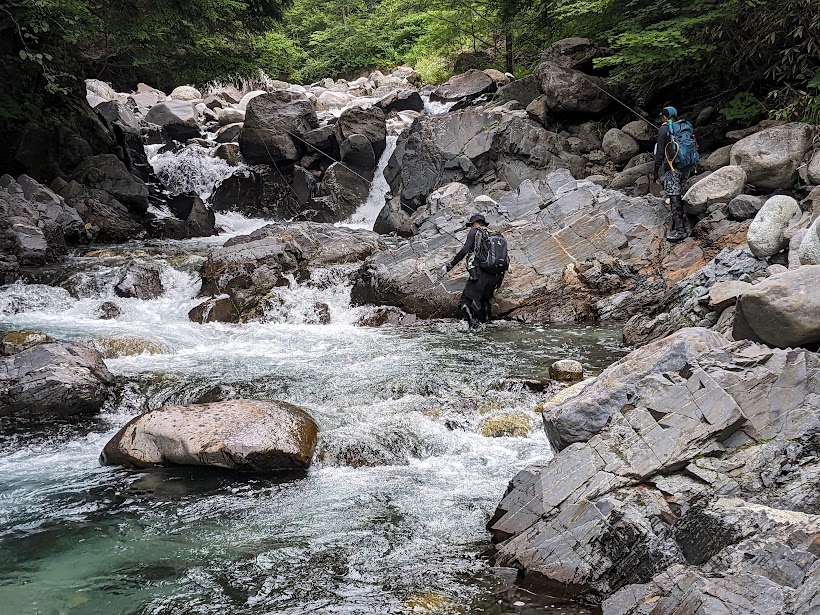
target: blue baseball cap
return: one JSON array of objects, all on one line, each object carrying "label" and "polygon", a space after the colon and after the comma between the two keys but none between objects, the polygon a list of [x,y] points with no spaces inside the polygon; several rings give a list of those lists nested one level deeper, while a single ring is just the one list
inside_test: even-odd
[{"label": "blue baseball cap", "polygon": [[662,109],[662,115],[666,116],[667,117],[677,117],[677,109],[671,106],[667,106]]}]

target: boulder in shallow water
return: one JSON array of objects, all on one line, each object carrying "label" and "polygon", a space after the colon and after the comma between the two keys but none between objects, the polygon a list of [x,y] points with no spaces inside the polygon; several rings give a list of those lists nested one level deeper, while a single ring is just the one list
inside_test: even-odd
[{"label": "boulder in shallow water", "polygon": [[311,463],[319,429],[315,421],[301,408],[283,402],[238,399],[207,404],[184,406],[165,406],[134,418],[107,443],[100,457],[101,464],[140,468],[181,465],[206,466],[263,473],[307,469]]},{"label": "boulder in shallow water", "polygon": [[193,103],[185,101],[170,100],[153,105],[145,116],[145,121],[162,127],[165,134],[171,139],[182,141],[202,136],[197,121],[197,113]]},{"label": "boulder in shallow water", "polygon": [[191,309],[188,314],[189,320],[202,324],[212,322],[234,323],[239,322],[241,318],[239,313],[232,300],[228,297],[219,297],[217,298],[210,298]]},{"label": "boulder in shallow water", "polygon": [[19,419],[62,418],[75,415],[97,413],[106,399],[114,379],[106,367],[100,353],[82,344],[51,342],[37,345],[0,360],[0,415]]},{"label": "boulder in shallow water", "polygon": [[104,337],[93,340],[88,344],[100,352],[104,358],[116,358],[128,356],[133,356],[145,354],[151,355],[164,353],[163,348],[154,341],[133,337]]},{"label": "boulder in shallow water", "polygon": [[135,263],[129,266],[114,289],[117,296],[127,298],[134,298],[146,300],[158,298],[164,290],[161,280],[160,268],[155,265],[147,263]]},{"label": "boulder in shallow water", "polygon": [[116,303],[109,301],[104,302],[96,309],[95,314],[100,320],[110,320],[118,318],[121,314],[121,311],[119,307]]},{"label": "boulder in shallow water", "polygon": [[567,359],[555,361],[550,367],[549,371],[551,379],[562,381],[581,381],[583,378],[583,366],[579,361]]},{"label": "boulder in shallow water", "polygon": [[488,437],[527,437],[530,433],[532,429],[532,423],[530,417],[524,414],[503,414],[490,417],[482,421],[480,429],[483,436]]}]

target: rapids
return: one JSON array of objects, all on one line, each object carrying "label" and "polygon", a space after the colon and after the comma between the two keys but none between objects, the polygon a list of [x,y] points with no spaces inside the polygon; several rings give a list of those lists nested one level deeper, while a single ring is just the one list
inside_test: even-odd
[{"label": "rapids", "polygon": [[[232,214],[216,216],[224,232],[216,238],[86,247],[33,280],[0,288],[0,330],[39,330],[57,339],[99,344],[103,340],[138,340],[146,350],[140,354],[111,355],[105,362],[118,379],[116,391],[98,417],[71,425],[7,426],[0,433],[0,612],[12,614],[183,614],[590,613],[586,608],[554,602],[514,588],[509,570],[493,573],[483,553],[491,546],[484,526],[515,472],[529,465],[545,463],[552,455],[534,408],[547,394],[530,391],[524,380],[545,380],[549,364],[560,358],[578,358],[593,375],[623,354],[618,330],[594,327],[544,328],[497,322],[476,334],[467,334],[463,323],[441,320],[410,327],[363,328],[355,324],[371,308],[350,306],[350,266],[314,271],[309,280],[294,280],[264,321],[240,325],[191,323],[186,313],[199,302],[199,268],[211,248],[265,224]],[[264,478],[182,468],[145,472],[98,466],[98,455],[108,439],[134,415],[165,404],[190,403],[215,390],[224,395],[283,400],[303,407],[315,417],[322,430],[314,464],[305,475]],[[183,161],[152,153],[168,184],[207,196],[222,169],[204,168],[196,152]],[[133,261],[149,261],[162,267],[163,296],[151,301],[116,298],[113,288],[125,267]],[[376,185],[369,200],[347,224],[371,228],[387,186]],[[491,437],[493,420],[509,414],[528,435]],[[116,301],[122,314],[114,320],[98,320],[94,311],[106,300]],[[318,303],[326,306],[331,323],[319,325]],[[198,173],[196,185],[176,182],[184,174]],[[381,169],[396,142],[392,136]]]}]

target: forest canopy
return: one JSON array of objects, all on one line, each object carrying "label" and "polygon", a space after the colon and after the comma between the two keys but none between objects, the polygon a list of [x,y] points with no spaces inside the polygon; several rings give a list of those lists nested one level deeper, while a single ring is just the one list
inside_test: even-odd
[{"label": "forest canopy", "polygon": [[[816,0],[487,0],[178,0],[170,2],[78,0],[22,0],[0,3],[0,36],[6,82],[21,85],[28,98],[63,92],[94,76],[126,90],[141,80],[165,89],[184,84],[255,76],[261,70],[271,77],[308,84],[323,77],[351,76],[410,63],[428,82],[441,82],[454,72],[470,67],[508,69],[520,77],[529,73],[539,61],[541,51],[558,39],[573,36],[588,37],[608,51],[597,62],[597,69],[615,77],[638,102],[661,92],[698,98],[723,97],[728,117],[747,120],[770,111],[786,119],[802,118],[820,123],[820,2]],[[0,117],[22,113],[6,102],[0,104]]]}]

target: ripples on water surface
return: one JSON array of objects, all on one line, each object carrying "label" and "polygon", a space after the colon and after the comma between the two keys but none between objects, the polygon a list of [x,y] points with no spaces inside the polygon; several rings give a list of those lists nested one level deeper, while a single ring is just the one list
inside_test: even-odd
[{"label": "ripples on water surface", "polygon": [[[515,379],[543,378],[549,363],[562,357],[580,358],[594,374],[621,354],[618,332],[605,328],[542,329],[499,323],[476,335],[466,334],[461,323],[442,321],[406,328],[361,328],[353,325],[366,310],[348,306],[347,268],[324,271],[284,292],[274,323],[194,325],[186,319],[200,285],[196,272],[208,248],[224,242],[222,238],[124,247],[71,258],[64,273],[54,273],[58,287],[19,284],[0,290],[0,330],[36,329],[58,338],[82,341],[133,336],[156,343],[163,352],[106,360],[119,379],[116,394],[102,415],[82,425],[8,431],[0,438],[0,613],[72,614],[453,613],[583,613],[579,607],[551,605],[524,593],[510,594],[480,555],[489,545],[484,526],[511,477],[524,466],[547,462],[550,452],[534,407],[544,396],[522,387]],[[316,462],[306,476],[284,476],[274,480],[192,469],[141,472],[98,467],[97,456],[108,439],[136,413],[164,404],[191,402],[216,386],[226,395],[280,399],[306,407],[323,428]],[[130,257],[162,263],[165,296],[151,302],[114,298],[113,287]],[[533,426],[530,437],[484,437],[481,430],[489,418],[507,414],[524,415]],[[122,317],[108,322],[94,318],[94,309],[107,297],[121,305]],[[317,300],[330,306],[331,325],[308,325]],[[248,231],[254,224],[236,217],[221,220],[236,233]]]}]

